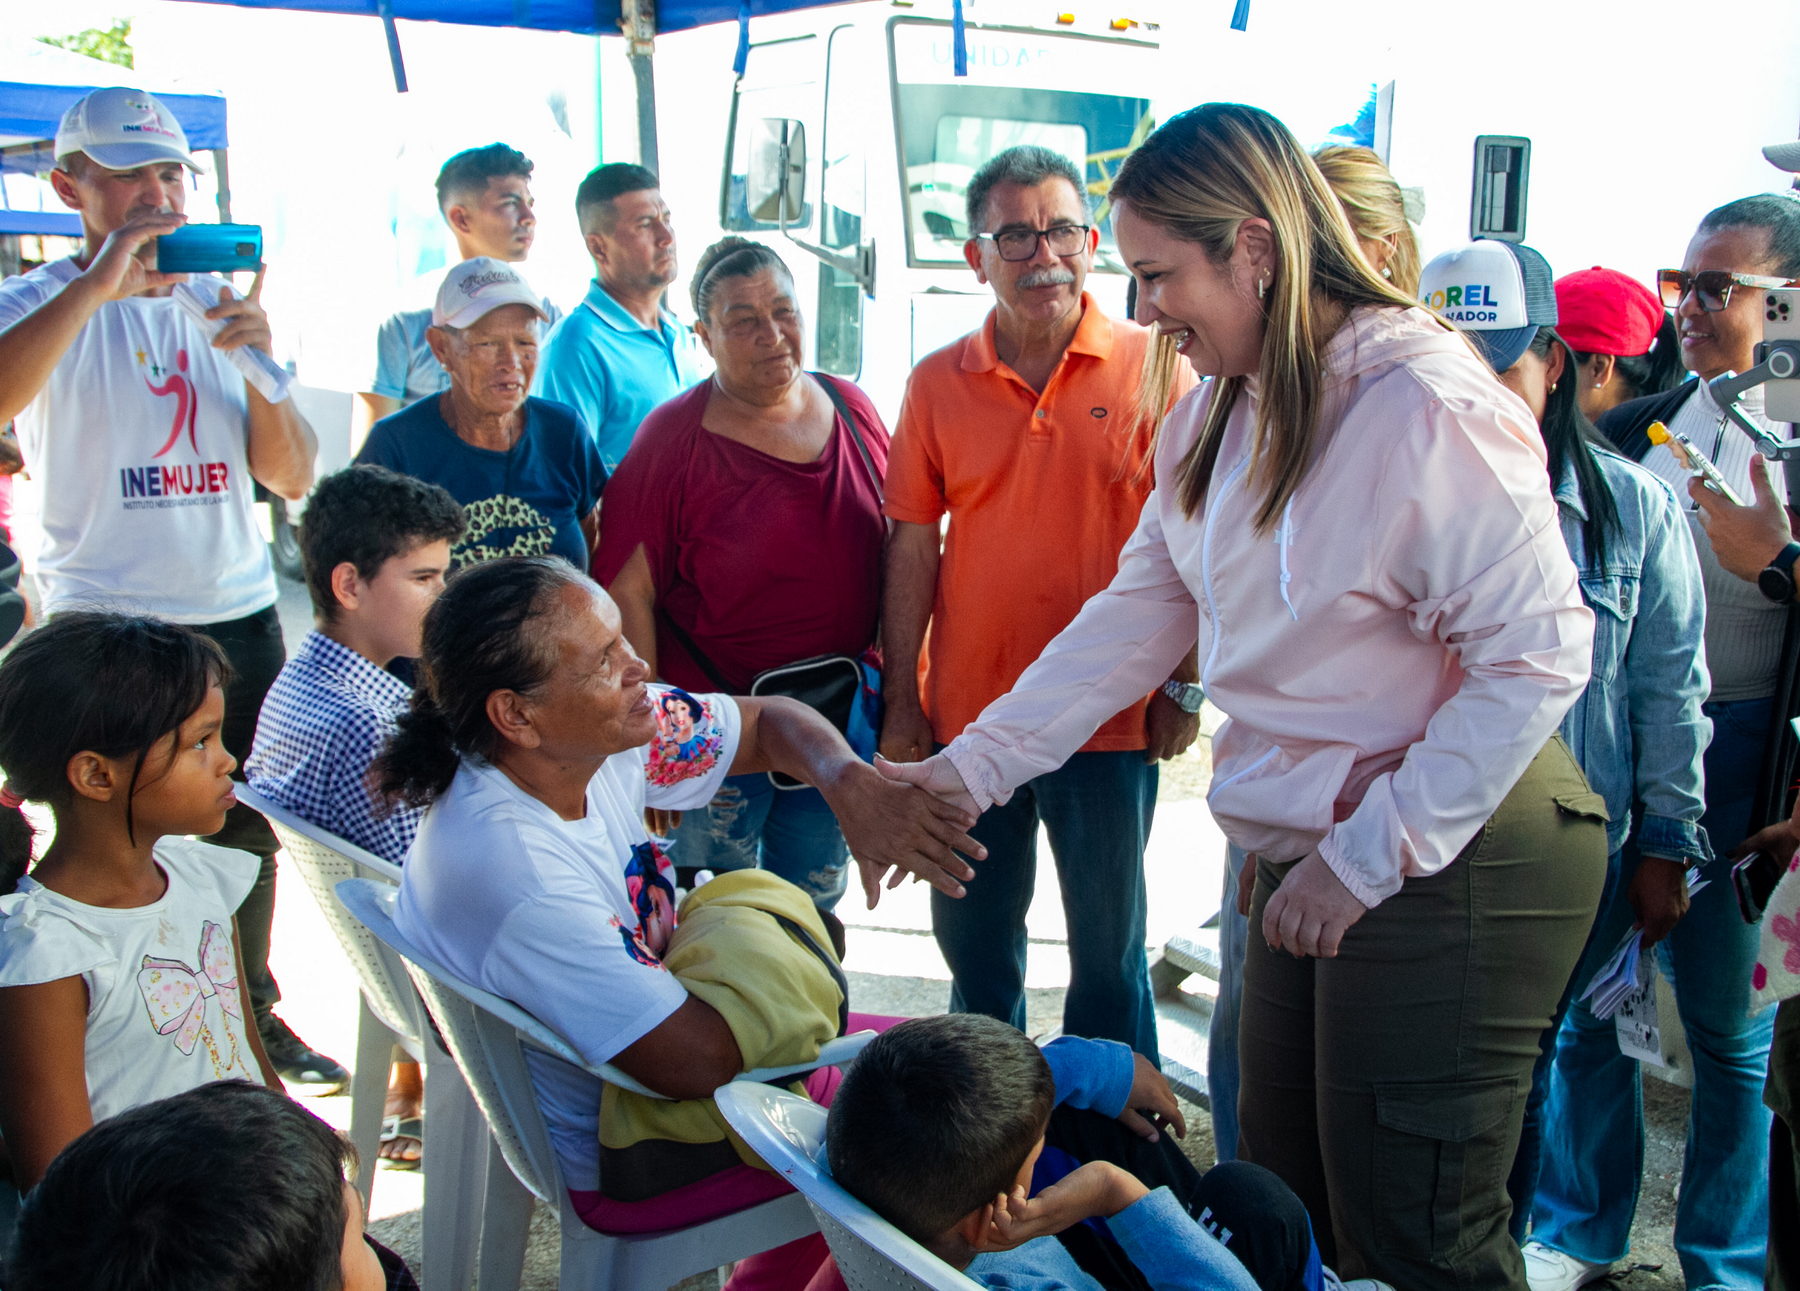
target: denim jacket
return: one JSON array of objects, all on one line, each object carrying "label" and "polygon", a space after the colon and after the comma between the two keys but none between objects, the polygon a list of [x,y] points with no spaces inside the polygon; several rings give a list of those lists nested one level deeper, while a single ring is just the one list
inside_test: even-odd
[{"label": "denim jacket", "polygon": [[1619,531],[1607,535],[1605,565],[1597,565],[1587,550],[1582,527],[1587,513],[1572,466],[1565,469],[1555,488],[1563,536],[1579,571],[1581,593],[1596,619],[1591,680],[1559,729],[1610,814],[1608,849],[1617,851],[1628,836],[1634,804],[1643,810],[1637,836],[1642,852],[1673,858],[1711,859],[1710,846],[1698,822],[1704,810],[1702,758],[1711,737],[1711,721],[1701,711],[1710,686],[1703,648],[1704,606],[1699,566],[1687,523],[1670,488],[1648,471],[1611,452],[1597,449],[1594,455],[1618,505]]}]

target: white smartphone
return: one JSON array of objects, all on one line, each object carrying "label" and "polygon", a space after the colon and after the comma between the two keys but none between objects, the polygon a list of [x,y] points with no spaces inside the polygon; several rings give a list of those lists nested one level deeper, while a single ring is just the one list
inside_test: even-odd
[{"label": "white smartphone", "polygon": [[[1787,288],[1766,291],[1763,339],[1767,342],[1792,342],[1800,346],[1800,289]],[[1800,371],[1793,376],[1770,379],[1765,386],[1765,411],[1771,420],[1800,424]]]}]

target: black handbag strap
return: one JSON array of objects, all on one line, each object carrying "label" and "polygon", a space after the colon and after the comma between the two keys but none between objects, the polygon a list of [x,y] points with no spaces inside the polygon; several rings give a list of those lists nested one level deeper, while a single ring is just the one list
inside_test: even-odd
[{"label": "black handbag strap", "polygon": [[830,399],[837,413],[844,419],[861,458],[878,501],[885,501],[883,483],[875,467],[860,424],[848,407],[838,387],[836,379],[821,372],[814,372],[814,376]]},{"label": "black handbag strap", "polygon": [[723,677],[708,657],[698,646],[689,635],[659,603],[656,608],[664,624],[694,662],[707,676],[719,693],[736,693]]},{"label": "black handbag strap", "polygon": [[[815,371],[814,376],[847,426],[878,500],[884,500],[882,483],[859,423],[843,398],[835,378]],[[656,608],[664,624],[697,666],[704,672],[720,693],[735,693],[712,662],[674,618],[659,604]]]}]

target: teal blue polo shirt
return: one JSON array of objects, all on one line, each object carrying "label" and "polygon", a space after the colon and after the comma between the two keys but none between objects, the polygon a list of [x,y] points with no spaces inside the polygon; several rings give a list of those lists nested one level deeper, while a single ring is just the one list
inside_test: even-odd
[{"label": "teal blue polo shirt", "polygon": [[615,470],[649,411],[698,382],[703,375],[695,337],[664,307],[656,329],[646,328],[607,293],[596,278],[583,300],[551,331],[540,357],[534,394],[575,407],[590,430],[609,473]]}]

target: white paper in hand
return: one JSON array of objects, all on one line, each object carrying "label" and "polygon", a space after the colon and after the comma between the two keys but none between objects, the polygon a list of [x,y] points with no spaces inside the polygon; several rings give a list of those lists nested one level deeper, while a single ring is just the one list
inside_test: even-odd
[{"label": "white paper in hand", "polygon": [[1614,1017],[1617,1040],[1622,1054],[1658,1068],[1666,1066],[1662,1050],[1656,1003],[1656,974],[1650,957],[1644,956],[1638,960],[1639,985],[1625,996],[1618,1006]]},{"label": "white paper in hand", "polygon": [[[269,403],[278,403],[287,397],[294,377],[263,350],[249,346],[240,346],[223,352],[225,357]],[[173,297],[210,340],[225,326],[225,320],[206,318],[207,312],[218,304],[223,291],[228,285],[224,280],[213,276],[195,275],[173,287]]]},{"label": "white paper in hand", "polygon": [[[1648,957],[1643,955],[1642,930],[1634,928],[1626,934],[1613,954],[1596,974],[1580,998],[1599,1021],[1612,1017],[1628,1000],[1644,991],[1647,983],[1654,984]],[[1690,898],[1701,890],[1711,881],[1699,878],[1699,869],[1688,873],[1687,887]],[[1654,1007],[1652,1002],[1650,1017],[1654,1025]]]}]

